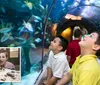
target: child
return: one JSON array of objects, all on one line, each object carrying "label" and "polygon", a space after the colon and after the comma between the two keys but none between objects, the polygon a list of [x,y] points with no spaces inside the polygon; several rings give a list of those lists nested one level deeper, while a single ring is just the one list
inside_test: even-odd
[{"label": "child", "polygon": [[11,62],[7,61],[8,59],[8,53],[3,49],[1,49],[0,52],[0,66],[1,70],[3,68],[11,69],[15,69],[15,67]]},{"label": "child", "polygon": [[47,80],[43,83],[46,85],[52,85],[56,83],[57,81],[58,80],[62,78],[64,74],[65,75],[70,69],[69,65],[67,59],[67,58],[64,52],[65,51],[68,44],[68,41],[61,36],[57,36],[52,42],[51,40],[51,43],[49,47],[50,52],[49,55],[48,63],[47,68]]},{"label": "child", "polygon": [[73,64],[76,59],[76,57],[80,55],[80,48],[79,43],[81,39],[82,35],[82,31],[80,30],[78,26],[75,26],[74,28],[74,32],[73,33],[74,39],[69,43],[66,51],[66,55],[67,55],[70,66],[71,68]]}]

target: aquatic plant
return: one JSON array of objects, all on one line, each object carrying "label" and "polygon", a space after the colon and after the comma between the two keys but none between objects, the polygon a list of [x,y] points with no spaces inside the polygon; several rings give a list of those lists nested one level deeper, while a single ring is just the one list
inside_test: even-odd
[{"label": "aquatic plant", "polygon": [[24,0],[25,3],[28,8],[29,6],[30,11],[31,10],[33,9],[38,10],[39,6],[42,10],[43,8],[43,6],[39,4],[41,4],[41,0]]},{"label": "aquatic plant", "polygon": [[[0,40],[1,46],[12,47],[21,46],[23,49],[24,56],[23,54],[22,57],[21,61],[25,60],[23,61],[26,61],[21,63],[23,65],[25,65],[25,67],[22,67],[22,70],[26,70],[29,74],[31,63],[30,65],[29,54],[30,48],[32,48],[36,49],[38,47],[42,47],[42,43],[45,42],[45,44],[49,44],[50,43],[50,39],[51,35],[50,34],[50,30],[45,32],[45,41],[43,41],[44,30],[45,24],[46,23],[47,28],[51,28],[49,27],[52,26],[52,21],[47,14],[48,14],[48,6],[47,4],[45,8],[41,3],[41,0],[24,0],[22,5],[20,6],[23,8],[27,6],[31,12],[31,16],[28,16],[28,19],[24,19],[23,17],[23,20],[17,23],[17,25],[13,22],[9,22],[5,20],[5,21],[1,19],[0,28],[0,36],[1,34]],[[36,70],[40,70],[41,68],[42,70],[41,65],[38,66],[40,67],[34,68]],[[4,12],[4,10],[2,7],[2,11]],[[38,14],[35,12],[39,12]],[[40,64],[43,62],[38,63]],[[49,21],[48,22],[48,23],[45,22]],[[21,71],[24,72],[26,71]],[[3,44],[5,45],[2,45]],[[24,73],[23,74],[24,76]]]},{"label": "aquatic plant", "polygon": [[14,40],[14,37],[13,39],[11,31],[13,28],[11,24],[12,23],[7,23],[7,25],[2,21],[1,25],[0,34],[2,35],[1,40],[1,42],[4,42],[9,39],[12,40]]}]

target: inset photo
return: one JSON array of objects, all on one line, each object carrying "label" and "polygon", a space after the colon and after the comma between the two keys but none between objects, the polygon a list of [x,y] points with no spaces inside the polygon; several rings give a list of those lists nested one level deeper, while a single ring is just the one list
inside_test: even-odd
[{"label": "inset photo", "polygon": [[21,47],[0,47],[0,82],[21,82]]}]

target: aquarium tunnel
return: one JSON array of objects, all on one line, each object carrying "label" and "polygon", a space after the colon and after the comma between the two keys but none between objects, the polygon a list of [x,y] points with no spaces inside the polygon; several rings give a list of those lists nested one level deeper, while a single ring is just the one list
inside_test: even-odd
[{"label": "aquarium tunnel", "polygon": [[[49,45],[51,40],[57,35],[61,35],[65,38],[70,42],[72,37],[73,27],[77,25],[77,26],[81,26],[87,29],[88,33],[90,33],[98,29],[100,29],[100,19],[99,15],[100,11],[100,1],[98,0],[0,0],[0,47],[21,47],[21,55],[20,59],[21,59],[20,65],[21,77],[21,81],[19,82],[9,82],[3,81],[5,82],[0,82],[0,85],[39,85],[39,80],[43,71],[44,71],[48,57],[48,53],[47,55]],[[69,14],[74,16],[75,17],[81,17],[81,19],[73,18],[75,19],[68,19],[67,15],[69,15]],[[13,62],[17,62],[16,61],[13,57]]]}]

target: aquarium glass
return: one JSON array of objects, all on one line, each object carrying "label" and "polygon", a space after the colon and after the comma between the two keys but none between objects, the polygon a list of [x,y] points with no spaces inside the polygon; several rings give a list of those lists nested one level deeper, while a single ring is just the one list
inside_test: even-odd
[{"label": "aquarium glass", "polygon": [[90,20],[97,28],[98,29],[100,29],[100,19],[99,15],[100,11],[100,1],[98,0],[0,0],[0,47],[21,47],[21,76],[22,78],[20,83],[10,83],[12,82],[4,83],[0,83],[0,85],[34,85],[40,74],[43,70],[43,68],[46,63],[48,58],[48,53],[47,55],[49,45],[51,40],[57,35],[55,35],[56,31],[56,24],[59,23],[62,18],[67,14],[72,14],[77,16],[81,16],[85,18]]}]

